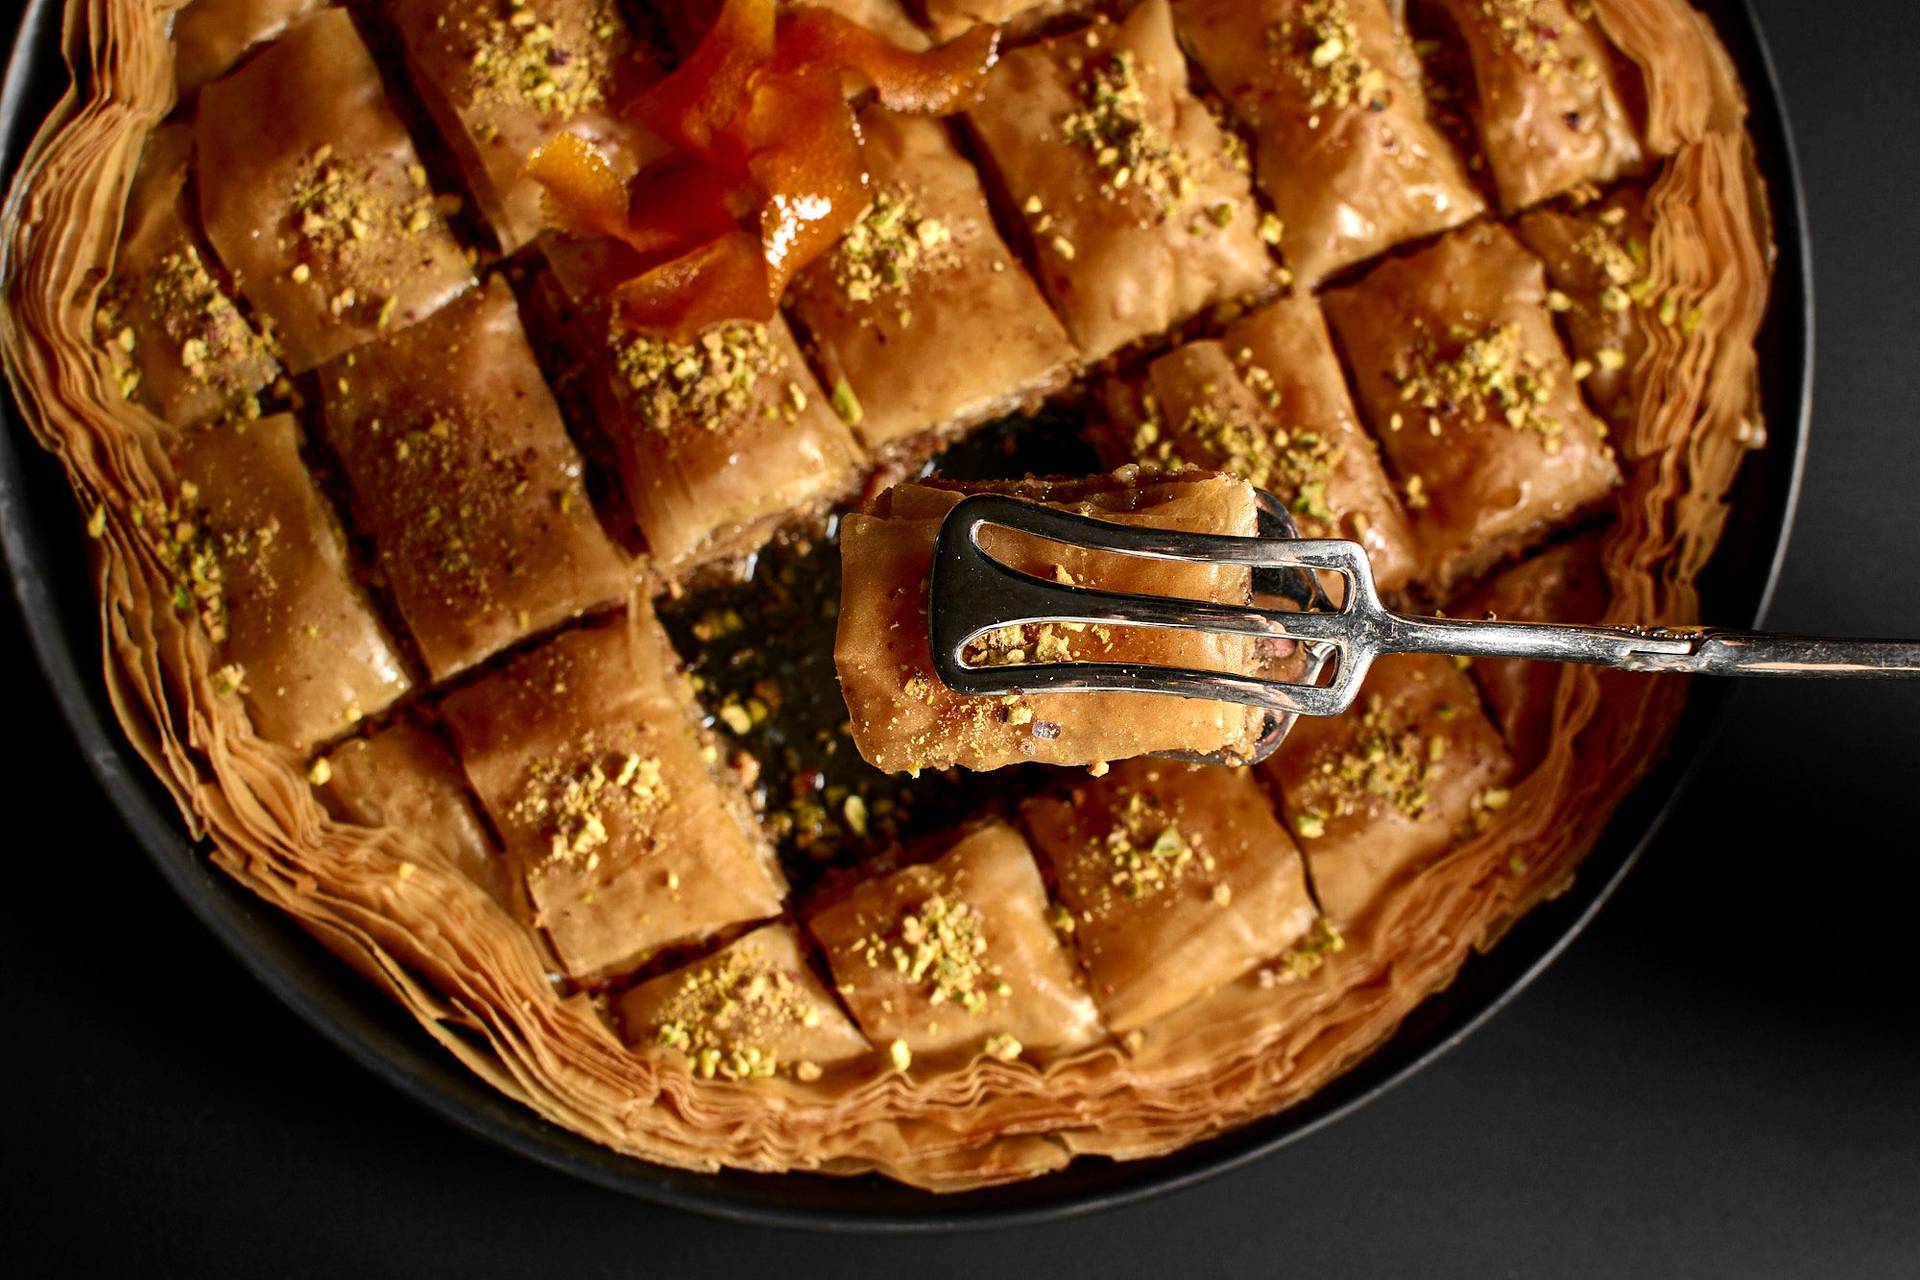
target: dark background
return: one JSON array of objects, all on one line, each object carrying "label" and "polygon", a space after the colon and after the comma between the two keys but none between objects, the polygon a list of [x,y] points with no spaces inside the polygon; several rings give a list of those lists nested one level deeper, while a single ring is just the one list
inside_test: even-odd
[{"label": "dark background", "polygon": [[[1548,974],[1464,1045],[1367,1109],[1266,1161],[1161,1201],[1077,1222],[937,1240],[863,1240],[752,1230],[652,1208],[522,1162],[420,1111],[326,1044],[235,965],[137,853],[66,737],[9,605],[0,607],[13,750],[6,858],[10,902],[0,934],[0,1025],[6,1048],[0,1250],[22,1273],[665,1274],[1043,1274],[1920,1275],[1920,964],[1908,867],[1920,850],[1920,686],[1753,685],[1745,690],[1688,799],[1614,902]],[[1779,65],[1808,188],[1820,315],[1817,399],[1804,498],[1772,625],[1844,633],[1920,636],[1920,300],[1920,8],[1855,0],[1755,0]]]}]

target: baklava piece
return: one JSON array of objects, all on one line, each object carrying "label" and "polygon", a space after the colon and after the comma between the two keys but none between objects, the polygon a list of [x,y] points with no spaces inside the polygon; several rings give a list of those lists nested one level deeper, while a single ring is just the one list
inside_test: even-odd
[{"label": "baklava piece", "polygon": [[1672,299],[1653,297],[1649,251],[1651,232],[1644,219],[1639,191],[1622,187],[1599,201],[1576,208],[1547,207],[1524,214],[1517,223],[1518,234],[1543,261],[1552,291],[1548,299],[1562,320],[1574,360],[1574,375],[1582,381],[1589,402],[1606,421],[1618,424],[1633,420],[1637,398],[1632,374],[1647,346],[1649,317],[1687,332],[1700,322],[1698,314],[1681,315]]},{"label": "baklava piece", "polygon": [[996,232],[981,184],[942,121],[892,114],[875,104],[861,114],[866,160],[873,179],[874,201],[833,252],[802,273],[789,290],[789,304],[814,344],[835,407],[870,449],[939,438],[1032,404],[1065,383],[1075,350],[1036,287]]},{"label": "baklava piece", "polygon": [[1025,840],[1011,826],[994,820],[967,833],[938,860],[863,881],[843,899],[813,915],[808,926],[825,950],[837,989],[867,1037],[904,1070],[915,1060],[983,1055],[1012,1061],[1030,1054],[1038,1060],[1087,1046],[1103,1035],[1096,1007],[1085,993],[1054,925],[1044,884]]},{"label": "baklava piece", "polygon": [[322,4],[325,0],[192,0],[174,16],[171,33],[175,62],[175,77],[178,100],[185,101],[203,85],[227,72],[258,44],[273,39],[294,22]]},{"label": "baklava piece", "polygon": [[985,100],[967,114],[1003,187],[1030,234],[1042,286],[1088,362],[1170,327],[1211,306],[1262,295],[1276,286],[1276,266],[1267,252],[1245,170],[1236,162],[1229,138],[1191,89],[1166,0],[1145,0],[1119,25],[1103,20],[1085,30],[1007,52],[989,79]]},{"label": "baklava piece", "polygon": [[633,572],[603,533],[583,486],[583,464],[530,350],[511,291],[498,279],[427,320],[337,359],[320,371],[328,439],[347,475],[360,530],[372,538],[384,578],[433,677],[443,679],[523,638],[628,595]]},{"label": "baklava piece", "polygon": [[[1163,751],[1249,753],[1265,721],[1262,712],[1230,704],[1135,693],[964,695],[948,689],[933,670],[927,624],[927,576],[942,517],[970,491],[1006,492],[1116,523],[1250,537],[1258,530],[1253,493],[1242,479],[1208,473],[1179,478],[1124,470],[1111,477],[955,487],[902,484],[881,497],[874,514],[848,514],[840,526],[844,572],[835,657],[855,743],[862,756],[886,773],[957,767],[983,771],[1021,763],[1092,766]],[[967,657],[977,665],[1015,665],[1069,661],[1104,661],[1247,672],[1255,665],[1254,645],[1243,637],[1050,623],[990,632]],[[1252,584],[1246,571],[1228,566],[1183,564],[1088,551],[990,528],[982,541],[994,558],[1047,580],[1129,593],[1247,604]]]},{"label": "baklava piece", "polygon": [[1586,5],[1576,0],[1417,0],[1421,21],[1464,45],[1472,66],[1472,86],[1453,86],[1466,100],[1504,212],[1512,213],[1585,184],[1604,184],[1640,170],[1644,157],[1630,103],[1639,91]]},{"label": "baklava piece", "polygon": [[781,525],[822,509],[853,487],[856,450],[851,435],[815,382],[785,321],[721,323],[686,343],[651,337],[617,325],[583,282],[593,273],[579,264],[588,247],[556,237],[545,242],[556,271],[545,283],[542,300],[582,376],[597,431],[609,447],[629,507],[658,573],[671,579],[709,561],[753,551]]},{"label": "baklava piece", "polygon": [[187,197],[193,130],[183,125],[159,128],[149,137],[130,191],[113,273],[101,294],[94,317],[96,332],[113,358],[122,391],[174,425],[191,426],[217,419],[258,417],[258,392],[276,377],[279,367],[267,344],[243,317],[204,257]]},{"label": "baklava piece", "polygon": [[1308,286],[1397,244],[1435,234],[1471,220],[1486,207],[1454,149],[1429,118],[1419,65],[1389,0],[1175,0],[1175,24],[1212,85],[1226,98],[1252,142],[1254,174],[1276,213],[1281,254],[1299,284]]},{"label": "baklava piece", "polygon": [[689,692],[656,620],[638,606],[626,622],[568,632],[447,697],[441,707],[469,777],[505,843],[510,867],[523,879],[536,915],[568,978],[592,980],[628,973],[663,947],[695,942],[729,926],[779,913],[786,886],[742,799],[719,784],[694,733]]},{"label": "baklava piece", "polygon": [[620,114],[614,104],[620,88],[643,86],[651,77],[647,61],[654,56],[629,29],[616,0],[399,0],[393,11],[403,39],[413,79],[466,173],[469,188],[504,252],[511,253],[532,240],[543,228],[542,189],[525,171],[529,158],[563,132],[586,140],[623,180],[666,153],[658,138]]},{"label": "baklava piece", "polygon": [[277,416],[197,430],[182,437],[174,461],[182,486],[182,518],[172,522],[167,544],[185,581],[176,604],[197,607],[219,645],[223,667],[215,677],[241,693],[259,735],[301,751],[348,732],[362,717],[379,713],[409,689],[412,681],[349,567],[344,539],[300,455],[299,431],[292,416]]},{"label": "baklava piece", "polygon": [[1366,547],[1378,586],[1389,591],[1405,585],[1418,571],[1417,553],[1408,521],[1372,441],[1358,425],[1343,373],[1318,304],[1308,296],[1280,300],[1232,324],[1219,339],[1189,343],[1154,361],[1141,377],[1114,384],[1112,430],[1098,433],[1096,442],[1114,463],[1126,458],[1173,469],[1195,467],[1232,473],[1277,496],[1287,507],[1303,537],[1351,538]]},{"label": "baklava piece", "polygon": [[1386,262],[1355,286],[1330,292],[1322,301],[1354,371],[1358,402],[1402,490],[1429,571],[1443,583],[1463,581],[1604,499],[1619,477],[1604,425],[1584,405],[1573,369],[1552,321],[1542,263],[1498,225],[1478,224],[1450,234],[1413,257]]},{"label": "baklava piece", "polygon": [[345,11],[335,7],[309,17],[230,76],[205,87],[196,114],[200,201],[207,235],[242,293],[273,325],[289,369],[300,373],[386,332],[404,328],[431,314],[474,282],[467,259],[448,228],[408,133],[386,98],[380,72]]},{"label": "baklava piece", "polygon": [[809,966],[796,927],[781,922],[760,928],[701,960],[639,984],[618,999],[615,1012],[628,1044],[679,1059],[694,1076],[735,1081],[782,1076],[809,1083],[820,1078],[825,1069],[870,1052],[870,1046]]},{"label": "baklava piece", "polygon": [[1360,920],[1384,888],[1439,853],[1473,827],[1476,818],[1504,806],[1513,766],[1499,735],[1481,711],[1473,685],[1451,658],[1434,655],[1391,655],[1374,663],[1353,709],[1335,718],[1303,717],[1263,768],[1279,788],[1287,821],[1300,842],[1317,899],[1332,923],[1343,929]]},{"label": "baklava piece", "polygon": [[[1604,614],[1611,594],[1601,563],[1598,537],[1587,535],[1546,550],[1508,569],[1454,604],[1448,612],[1468,619],[1491,618],[1522,622],[1597,623]],[[1520,771],[1529,771],[1540,762],[1549,747],[1556,698],[1566,667],[1556,663],[1483,659],[1475,661],[1470,669],[1493,719],[1500,727]]]},{"label": "baklava piece", "polygon": [[503,905],[513,907],[517,901],[502,858],[474,806],[464,772],[449,748],[431,728],[404,720],[368,736],[349,740],[316,761],[310,773],[323,803],[336,818],[362,826],[393,829],[431,852],[447,867],[466,875]]},{"label": "baklava piece", "polygon": [[1099,780],[1080,781],[1027,802],[1021,814],[1035,847],[1053,868],[1058,895],[1067,912],[1060,922],[1073,938],[1104,1020],[1114,1033],[1125,1033],[1202,996],[1281,953],[1305,936],[1318,914],[1307,888],[1300,852],[1272,811],[1263,790],[1247,770],[1131,760]]}]

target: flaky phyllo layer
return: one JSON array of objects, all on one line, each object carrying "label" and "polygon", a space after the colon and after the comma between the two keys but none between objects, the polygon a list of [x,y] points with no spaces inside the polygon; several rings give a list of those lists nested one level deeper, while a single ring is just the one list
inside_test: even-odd
[{"label": "flaky phyllo layer", "polygon": [[[784,881],[741,803],[679,716],[687,699],[627,555],[584,518],[583,471],[501,283],[476,285],[396,118],[338,123],[362,144],[353,158],[324,150],[342,94],[301,102],[287,132],[248,134],[245,112],[299,77],[268,74],[277,44],[215,79],[253,40],[352,41],[343,14],[315,27],[302,4],[197,4],[178,84],[239,104],[200,137],[199,209],[240,309],[169,218],[177,145],[146,146],[177,103],[171,5],[133,0],[74,0],[62,44],[75,80],[24,158],[8,208],[3,352],[29,427],[65,467],[89,527],[109,689],[125,729],[219,865],[401,1001],[451,1055],[546,1118],[619,1151],[689,1169],[869,1171],[948,1191],[1025,1178],[1087,1153],[1144,1158],[1282,1109],[1349,1067],[1526,909],[1565,887],[1611,811],[1656,759],[1685,697],[1682,683],[1593,673],[1482,674],[1480,696],[1450,663],[1387,669],[1353,719],[1321,727],[1256,777],[1133,764],[1097,780],[1064,772],[1043,796],[780,922]],[[1481,90],[1419,110],[1420,65],[1385,34],[1385,4],[1178,1],[1172,19],[1225,109],[1195,116],[1159,13],[1088,43],[1079,62],[1050,61],[1023,33],[1003,84],[964,126],[1036,269],[1038,291],[1010,274],[993,303],[1046,340],[996,388],[933,380],[929,401],[860,418],[853,388],[891,394],[857,306],[906,327],[867,258],[818,272],[797,304],[814,368],[781,375],[755,433],[832,436],[798,509],[836,497],[847,434],[815,411],[826,398],[869,450],[908,430],[946,431],[1058,385],[1061,367],[1136,342],[1132,378],[1175,342],[1136,340],[1200,312],[1180,342],[1215,342],[1154,370],[1100,446],[1150,462],[1257,472],[1312,522],[1375,538],[1421,583],[1451,589],[1573,519],[1603,530],[1476,590],[1509,616],[1537,606],[1631,622],[1689,624],[1741,455],[1761,442],[1754,345],[1770,274],[1769,223],[1733,69],[1705,20],[1680,0],[1594,0],[1577,48],[1547,48],[1492,0],[1414,6]],[[1234,339],[1205,310],[1230,294],[1270,306],[1263,247],[1317,283],[1354,391],[1339,430],[1378,439],[1339,461],[1298,435],[1225,436],[1215,414],[1331,393],[1329,329],[1295,309],[1247,320]],[[944,175],[914,218],[916,272],[1016,272],[955,153],[917,123],[884,138],[888,165],[926,154]],[[507,83],[608,120],[601,93],[567,57],[497,83],[421,46],[412,75],[443,72],[436,118],[479,139],[546,133],[486,95]],[[324,214],[343,197],[368,242],[356,249],[325,219],[278,241],[246,238],[246,204],[285,176]],[[474,663],[432,734],[405,720],[315,760],[305,753]],[[515,169],[487,156],[478,204],[513,244],[530,234]],[[1645,188],[1516,220],[1517,237],[1475,218],[1639,171]],[[704,384],[661,394],[629,379],[642,398],[608,411],[609,430],[660,431]],[[468,348],[488,353],[472,385],[432,398],[386,395]],[[1214,137],[1223,120],[1251,136],[1251,180],[1223,153],[1187,173],[1178,140]],[[1023,102],[1084,98],[1054,159],[1023,124]],[[941,25],[984,11],[1053,37],[1061,5],[927,5]],[[726,369],[770,369],[791,350],[747,332],[709,350]],[[658,946],[688,948],[683,976],[603,985]],[[1221,297],[1176,297],[1101,256],[1126,251]],[[1521,264],[1542,259],[1478,303],[1448,264]],[[1305,353],[1295,385],[1262,380],[1246,362],[1263,341]],[[425,491],[479,522],[449,543],[407,501]],[[339,518],[373,542],[371,590],[340,568]],[[613,441],[615,488],[671,473],[633,467],[658,440]],[[320,365],[321,386],[276,418],[272,379]],[[224,447],[171,423],[257,415],[268,416]],[[1509,393],[1492,422],[1453,393],[1492,371]],[[319,487],[300,468],[301,431],[341,459]],[[200,491],[240,466],[261,479],[238,505]],[[454,5],[485,42],[513,6]],[[140,375],[141,359],[172,344],[189,376]],[[276,603],[293,583],[309,609],[289,643]],[[1264,166],[1271,150],[1319,184],[1320,199]],[[1543,363],[1514,347],[1556,327],[1568,336]],[[186,297],[205,327],[170,330],[166,306]],[[607,929],[606,902],[625,903],[645,927]],[[1101,195],[1060,193],[1076,162]],[[1269,32],[1266,63],[1230,28]],[[703,545],[764,518],[745,507]],[[348,77],[351,58],[293,63]],[[1379,186],[1411,166],[1412,198]],[[1417,236],[1382,267],[1352,266]],[[1632,252],[1602,243],[1631,220]],[[334,683],[300,683],[309,656]],[[558,625],[560,642],[513,646]]]}]

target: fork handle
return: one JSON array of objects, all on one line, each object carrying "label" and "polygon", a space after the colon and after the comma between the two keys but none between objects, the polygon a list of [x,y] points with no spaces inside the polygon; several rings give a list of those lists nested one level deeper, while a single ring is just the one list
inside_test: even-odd
[{"label": "fork handle", "polygon": [[1920,641],[1840,639],[1709,628],[1628,628],[1395,616],[1381,638],[1382,651],[1442,653],[1472,657],[1545,660],[1582,663],[1640,672],[1663,672],[1736,676],[1776,676],[1822,678],[1920,678]]}]

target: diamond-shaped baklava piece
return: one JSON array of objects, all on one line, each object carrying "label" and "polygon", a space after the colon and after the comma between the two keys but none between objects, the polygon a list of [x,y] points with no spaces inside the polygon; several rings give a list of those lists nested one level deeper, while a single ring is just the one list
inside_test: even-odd
[{"label": "diamond-shaped baklava piece", "polygon": [[1028,1054],[1041,1059],[1091,1044],[1103,1034],[1096,1008],[1079,983],[1072,958],[1055,930],[1044,885],[1026,842],[1011,826],[995,821],[971,830],[937,860],[864,881],[839,901],[813,915],[808,926],[824,948],[839,992],[864,1032],[903,1068],[916,1058],[984,1055],[1012,1060]]},{"label": "diamond-shaped baklava piece", "polygon": [[1464,46],[1472,67],[1472,85],[1448,86],[1465,98],[1504,210],[1511,213],[1581,185],[1606,183],[1639,170],[1644,156],[1629,102],[1639,93],[1631,66],[1617,55],[1587,6],[1576,0],[1417,0],[1415,13],[1421,28],[1438,31],[1442,44],[1458,40]]},{"label": "diamond-shaped baklava piece", "polygon": [[378,714],[409,689],[412,682],[371,606],[352,576],[341,531],[301,457],[299,429],[291,416],[277,416],[197,430],[182,437],[173,459],[182,483],[182,517],[171,529],[171,542],[190,563],[195,591],[207,587],[199,603],[218,639],[226,680],[239,688],[260,736],[300,750],[348,732],[362,717]]},{"label": "diamond-shaped baklava piece", "polygon": [[1263,768],[1278,786],[1289,825],[1299,839],[1317,899],[1334,924],[1343,929],[1362,918],[1383,889],[1440,853],[1471,827],[1476,815],[1504,805],[1512,763],[1499,735],[1481,711],[1473,685],[1451,658],[1433,655],[1392,655],[1378,660],[1369,673],[1354,708],[1337,718],[1303,717]]},{"label": "diamond-shaped baklava piece", "polygon": [[663,142],[619,112],[614,99],[620,87],[637,86],[660,72],[648,62],[655,56],[632,34],[616,0],[400,0],[393,8],[414,80],[464,169],[471,191],[504,251],[510,253],[532,240],[543,229],[542,188],[525,172],[529,158],[563,131],[587,140],[621,177],[628,178],[667,152]]},{"label": "diamond-shaped baklava piece", "polygon": [[515,907],[522,895],[510,884],[505,863],[477,812],[462,767],[438,734],[419,723],[402,721],[365,737],[349,740],[315,762],[310,774],[326,807],[337,818],[363,826],[388,828],[435,856],[445,866],[463,873],[504,905]]},{"label": "diamond-shaped baklava piece", "polygon": [[1100,20],[1093,27],[1007,52],[991,74],[984,100],[967,114],[991,166],[1030,233],[1041,284],[1089,362],[1178,323],[1211,306],[1264,294],[1275,284],[1275,266],[1260,235],[1261,217],[1230,139],[1192,90],[1165,0],[1144,0],[1120,25]]},{"label": "diamond-shaped baklava piece", "polygon": [[808,1083],[819,1078],[825,1068],[870,1052],[870,1046],[810,967],[794,925],[779,923],[757,929],[711,955],[638,985],[617,999],[616,1013],[628,1044],[679,1057],[691,1072],[703,1078],[737,1080],[784,1076]]},{"label": "diamond-shaped baklava piece", "polygon": [[789,291],[789,304],[813,342],[836,408],[872,449],[948,434],[1032,404],[1063,384],[1076,353],[1033,282],[999,237],[977,176],[941,121],[897,115],[874,105],[861,114],[866,160],[872,174],[874,201],[835,251],[802,273]]},{"label": "diamond-shaped baklava piece", "polygon": [[200,200],[207,235],[244,296],[272,323],[289,368],[300,373],[388,331],[399,330],[431,314],[473,283],[468,261],[449,230],[407,130],[387,100],[381,73],[345,10],[332,7],[309,17],[228,77],[205,87],[196,113]]},{"label": "diamond-shaped baklava piece", "polygon": [[192,0],[175,14],[171,28],[178,99],[185,101],[203,85],[228,71],[258,44],[273,39],[295,21],[322,4],[325,0]]},{"label": "diamond-shaped baklava piece", "polygon": [[1589,403],[1610,423],[1631,422],[1638,399],[1632,374],[1648,344],[1648,322],[1657,321],[1689,334],[1699,322],[1698,314],[1682,314],[1672,298],[1652,296],[1650,251],[1651,233],[1643,214],[1641,194],[1633,188],[1620,188],[1597,202],[1571,209],[1550,206],[1528,212],[1517,221],[1518,234],[1543,261],[1551,287],[1550,304],[1560,313],[1575,360],[1574,375],[1582,381]]},{"label": "diamond-shaped baklava piece", "polygon": [[1429,118],[1419,65],[1396,13],[1386,0],[1174,0],[1176,26],[1212,84],[1226,98],[1251,140],[1255,178],[1274,206],[1282,256],[1299,283],[1307,286],[1404,241],[1425,237],[1464,223],[1485,210],[1460,158]]},{"label": "diamond-shaped baklava piece", "polygon": [[1318,913],[1308,892],[1300,851],[1273,813],[1264,790],[1247,770],[1136,759],[1117,766],[1104,778],[1079,780],[1025,803],[1021,814],[1035,847],[1052,867],[1065,918],[1108,1028],[1123,1034],[1207,993],[1284,951],[1305,936]]},{"label": "diamond-shaped baklava piece", "polygon": [[591,979],[627,973],[663,947],[694,942],[730,925],[776,915],[781,908],[785,884],[740,795],[720,784],[695,733],[688,691],[657,621],[638,607],[629,620],[565,633],[447,697],[441,707],[468,775],[505,843],[513,870],[524,879],[536,916],[569,978]]},{"label": "diamond-shaped baklava piece", "polygon": [[[1450,606],[1450,614],[1470,619],[1491,617],[1522,622],[1597,623],[1606,611],[1610,590],[1601,564],[1599,538],[1587,535],[1542,551],[1503,572]],[[1470,669],[1494,721],[1499,725],[1521,773],[1539,764],[1549,745],[1555,702],[1566,668],[1556,663],[1483,659],[1474,661]]]},{"label": "diamond-shaped baklava piece", "polygon": [[[842,520],[843,587],[835,654],[854,739],[863,757],[888,773],[954,766],[983,771],[1019,763],[1093,765],[1160,751],[1247,753],[1258,737],[1264,714],[1231,704],[1126,693],[1009,694],[998,698],[960,695],[943,686],[932,667],[927,622],[927,578],[941,518],[970,491],[1008,492],[1116,523],[1251,537],[1257,530],[1252,492],[1241,479],[1208,473],[1179,478],[1122,470],[1112,477],[957,487],[905,484],[884,494],[874,515],[852,514]],[[1239,637],[1052,623],[1002,629],[983,638],[968,661],[987,666],[1063,661],[1108,661],[1246,672],[1254,663],[1251,642]],[[993,557],[1049,580],[1121,592],[1245,603],[1251,586],[1246,571],[1221,565],[1179,564],[1084,550],[989,528],[982,543]]]},{"label": "diamond-shaped baklava piece", "polygon": [[320,371],[328,440],[346,472],[360,529],[370,536],[400,612],[436,680],[452,674],[525,637],[628,595],[632,571],[605,536],[584,490],[583,465],[525,337],[511,290],[498,279],[431,318],[339,358]]},{"label": "diamond-shaped baklava piece", "polygon": [[1603,500],[1619,478],[1604,426],[1586,406],[1551,316],[1542,264],[1503,226],[1478,224],[1451,234],[1412,257],[1386,262],[1356,285],[1327,293],[1323,304],[1353,368],[1358,401],[1401,488],[1429,570],[1443,582],[1462,581]]},{"label": "diamond-shaped baklava piece", "polygon": [[112,276],[102,291],[94,317],[96,331],[115,363],[123,392],[175,425],[189,426],[220,418],[258,416],[257,392],[272,382],[280,369],[267,344],[240,313],[200,247],[187,194],[193,130],[175,124],[156,130],[148,139],[130,191]]},{"label": "diamond-shaped baklava piece", "polygon": [[853,487],[856,446],[813,378],[784,319],[718,323],[687,343],[645,336],[613,323],[604,307],[594,304],[588,259],[598,248],[555,236],[546,242],[556,273],[542,284],[541,300],[579,370],[596,430],[610,448],[629,508],[658,572],[671,578],[709,561],[754,550],[782,524],[821,509]]},{"label": "diamond-shaped baklava piece", "polygon": [[1419,570],[1414,540],[1401,504],[1384,472],[1376,446],[1357,423],[1345,379],[1318,304],[1310,296],[1282,299],[1233,323],[1219,338],[1189,343],[1154,361],[1141,377],[1117,383],[1111,404],[1115,430],[1099,433],[1112,462],[1126,456],[1155,466],[1207,468],[1236,474],[1281,499],[1304,537],[1354,538],[1366,547],[1378,586],[1390,591],[1406,584]]}]

